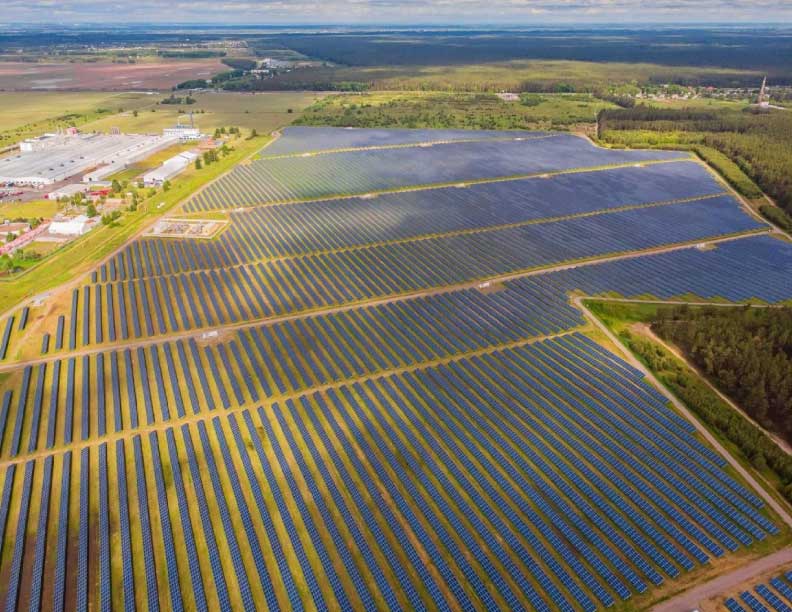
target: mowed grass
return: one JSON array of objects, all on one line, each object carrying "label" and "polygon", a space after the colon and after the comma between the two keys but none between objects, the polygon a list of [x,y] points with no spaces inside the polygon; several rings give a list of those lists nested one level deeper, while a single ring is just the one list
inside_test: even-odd
[{"label": "mowed grass", "polygon": [[52,218],[58,211],[61,205],[55,200],[47,200],[43,199],[26,202],[18,202],[0,203],[0,220],[18,218],[22,217],[27,218]]},{"label": "mowed grass", "polygon": [[40,241],[34,241],[25,247],[25,252],[38,254],[45,256],[58,249],[63,244],[58,242]]}]

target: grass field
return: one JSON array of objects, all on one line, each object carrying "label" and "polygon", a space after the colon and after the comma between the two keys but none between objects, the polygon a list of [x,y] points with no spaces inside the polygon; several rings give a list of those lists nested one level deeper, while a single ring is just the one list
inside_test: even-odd
[{"label": "grass field", "polygon": [[73,125],[86,130],[86,124],[100,117],[114,115],[121,109],[132,110],[145,107],[152,103],[153,97],[142,93],[72,92],[0,92],[0,107],[3,111],[0,115],[0,147],[8,146],[27,138]]},{"label": "grass field", "polygon": [[640,101],[640,103],[661,108],[671,108],[680,109],[691,108],[695,109],[728,110],[742,110],[751,102],[748,100],[726,100],[714,98],[699,97],[701,98],[681,99],[645,99]]},{"label": "grass field", "polygon": [[18,203],[11,202],[7,203],[0,203],[0,219],[27,218],[51,218],[58,212],[60,205],[57,201],[49,200],[35,200],[31,201]]},{"label": "grass field", "polygon": [[61,246],[61,243],[55,242],[34,241],[24,248],[26,252],[33,252],[45,256],[50,254]]},{"label": "grass field", "polygon": [[121,108],[132,110],[148,104],[158,97],[136,93],[78,92],[0,92],[0,103],[4,111],[0,115],[0,132],[7,132],[31,124],[37,124],[63,116],[75,114],[79,115],[94,114],[99,108],[115,113]]}]

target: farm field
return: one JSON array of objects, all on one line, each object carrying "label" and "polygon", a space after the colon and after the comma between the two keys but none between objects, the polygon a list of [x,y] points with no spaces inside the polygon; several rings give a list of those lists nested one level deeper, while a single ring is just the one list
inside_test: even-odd
[{"label": "farm field", "polygon": [[108,131],[115,126],[123,132],[136,133],[158,132],[179,122],[190,121],[186,113],[193,112],[195,124],[204,131],[212,133],[216,128],[234,126],[249,131],[255,129],[260,134],[268,134],[297,116],[301,110],[322,96],[316,93],[286,92],[252,94],[230,93],[196,93],[191,95],[197,102],[189,105],[167,104],[153,104],[161,98],[152,99],[152,104],[138,112],[136,116],[131,112],[111,117],[104,117],[89,124],[86,128],[101,131]]},{"label": "farm field", "polygon": [[792,300],[792,243],[771,234],[718,177],[685,153],[602,150],[572,135],[377,131],[289,128],[253,162],[245,163],[192,197],[183,195],[184,213],[227,211],[227,228],[211,239],[136,237],[70,283],[10,308],[0,319],[0,595],[7,609],[338,610],[642,610],[683,588],[789,544],[791,519],[772,509],[767,491],[755,487],[637,368],[625,361],[570,298],[580,294],[776,303]]},{"label": "farm field", "polygon": [[119,107],[132,109],[139,104],[148,102],[151,97],[144,94],[97,92],[40,92],[33,96],[28,93],[3,91],[0,94],[0,102],[4,109],[0,122],[0,132],[18,129],[28,124],[34,124],[65,115],[84,114],[104,108],[115,112]]},{"label": "farm field", "polygon": [[298,116],[301,110],[321,98],[322,94],[297,92],[277,92],[256,94],[227,92],[219,93],[206,92],[190,94],[195,101],[194,105],[156,104],[162,98],[155,96],[148,106],[138,111],[137,116],[131,111],[110,117],[101,117],[84,128],[105,132],[117,126],[124,133],[145,133],[158,132],[179,122],[189,122],[188,112],[193,112],[195,124],[204,131],[211,133],[217,128],[233,126],[249,131],[255,128],[259,134],[267,134]]},{"label": "farm field", "polygon": [[195,78],[210,78],[226,68],[218,59],[193,60],[145,62],[133,64],[120,64],[108,62],[82,63],[51,63],[5,62],[0,63],[0,90],[82,90],[113,91],[148,90],[167,90],[181,82]]},{"label": "farm field", "polygon": [[25,139],[72,126],[82,129],[84,125],[105,116],[115,115],[123,109],[130,112],[147,106],[153,103],[153,97],[147,93],[111,92],[36,92],[35,96],[27,92],[0,91],[0,104],[3,110],[0,120],[0,147],[4,148]]},{"label": "farm field", "polygon": [[4,109],[0,122],[0,147],[8,146],[26,138],[74,125],[82,131],[109,132],[115,128],[127,133],[155,133],[181,122],[189,121],[188,113],[193,110],[195,123],[203,130],[211,133],[218,128],[234,126],[249,132],[254,129],[260,134],[267,134],[298,117],[302,110],[322,97],[321,93],[279,92],[253,94],[228,92],[218,93],[192,93],[193,105],[159,104],[163,97],[153,92],[120,92],[94,91],[68,92],[37,92],[33,95],[24,92],[0,91],[0,104]]}]

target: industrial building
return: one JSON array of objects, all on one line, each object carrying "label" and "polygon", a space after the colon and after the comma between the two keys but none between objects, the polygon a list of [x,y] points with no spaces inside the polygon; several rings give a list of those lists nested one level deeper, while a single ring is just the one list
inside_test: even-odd
[{"label": "industrial building", "polygon": [[45,150],[54,143],[56,142],[58,137],[67,136],[74,136],[78,134],[77,129],[72,127],[67,129],[65,132],[51,133],[47,133],[38,137],[26,139],[20,143],[20,151],[25,152],[29,152]]},{"label": "industrial building", "polygon": [[103,176],[114,173],[139,160],[143,159],[164,148],[177,143],[179,139],[160,136],[138,135],[72,134],[49,134],[37,139],[30,140],[18,154],[0,158],[0,184],[26,185],[40,187],[60,182],[87,170],[100,167]]},{"label": "industrial building", "polygon": [[197,153],[186,151],[166,161],[158,168],[147,173],[143,177],[143,182],[145,186],[151,186],[156,187],[160,186],[166,181],[178,174],[195,161],[199,157]]},{"label": "industrial building", "polygon": [[52,234],[66,236],[80,236],[88,232],[93,227],[93,222],[85,214],[70,218],[58,219],[52,221],[49,226],[49,233]]},{"label": "industrial building", "polygon": [[204,137],[198,128],[190,126],[178,125],[172,128],[165,128],[163,131],[163,136],[167,138],[177,138],[181,142],[197,141]]},{"label": "industrial building", "polygon": [[71,198],[78,193],[84,193],[88,191],[88,186],[78,183],[66,185],[58,189],[52,191],[46,195],[46,198],[52,200],[59,200],[63,198]]}]

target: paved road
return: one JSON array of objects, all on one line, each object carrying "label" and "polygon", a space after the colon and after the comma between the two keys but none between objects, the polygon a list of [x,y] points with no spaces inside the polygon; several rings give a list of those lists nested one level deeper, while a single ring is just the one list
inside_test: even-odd
[{"label": "paved road", "polygon": [[710,581],[693,588],[653,608],[653,612],[689,612],[697,608],[701,602],[727,592],[737,586],[760,576],[782,566],[792,562],[792,546],[752,562],[738,569],[718,577]]}]

